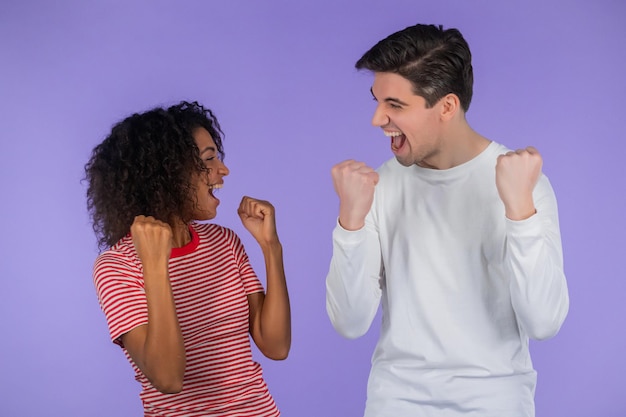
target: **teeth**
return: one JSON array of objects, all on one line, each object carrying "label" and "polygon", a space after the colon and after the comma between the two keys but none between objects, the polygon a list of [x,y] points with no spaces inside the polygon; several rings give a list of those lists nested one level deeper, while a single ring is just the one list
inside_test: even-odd
[{"label": "teeth", "polygon": [[384,131],[385,136],[390,137],[394,137],[402,135],[402,133],[400,132],[395,131],[391,132],[387,131]]},{"label": "teeth", "polygon": [[209,186],[211,190],[216,189],[221,189],[223,186],[223,184],[213,184]]}]

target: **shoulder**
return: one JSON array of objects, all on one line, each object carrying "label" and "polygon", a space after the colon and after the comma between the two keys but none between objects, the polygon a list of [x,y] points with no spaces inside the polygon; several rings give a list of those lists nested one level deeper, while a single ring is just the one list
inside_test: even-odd
[{"label": "shoulder", "polygon": [[101,253],[95,260],[93,268],[93,281],[99,293],[105,288],[120,283],[139,282],[142,278],[142,268],[133,246],[124,245],[122,246],[116,245],[110,249]]},{"label": "shoulder", "polygon": [[510,151],[511,151],[511,149],[504,145],[493,141],[489,145],[486,150],[491,154],[497,156],[504,154]]},{"label": "shoulder", "polygon": [[98,255],[94,263],[94,270],[114,266],[129,266],[136,265],[138,261],[137,254],[130,235],[128,235],[117,242],[114,246]]},{"label": "shoulder", "polygon": [[395,158],[390,158],[381,164],[376,170],[381,178],[384,177],[392,177],[398,175],[403,171],[399,168],[403,168]]},{"label": "shoulder", "polygon": [[555,192],[549,179],[543,172],[541,174],[533,191],[535,198],[547,197],[551,198],[555,198]]},{"label": "shoulder", "polygon": [[240,242],[239,236],[231,229],[214,223],[201,223],[195,222],[191,225],[196,231],[201,239],[207,239],[211,241],[222,240],[228,242]]},{"label": "shoulder", "polygon": [[196,231],[200,235],[204,236],[221,235],[225,235],[234,234],[234,232],[230,229],[221,225],[214,223],[207,223],[193,222],[192,226]]}]

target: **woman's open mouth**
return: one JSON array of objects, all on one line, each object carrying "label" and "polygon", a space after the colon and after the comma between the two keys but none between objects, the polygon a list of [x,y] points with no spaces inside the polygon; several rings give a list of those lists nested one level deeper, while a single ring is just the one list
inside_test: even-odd
[{"label": "woman's open mouth", "polygon": [[213,198],[219,201],[215,196],[213,192],[213,191],[217,189],[221,189],[223,186],[223,184],[219,183],[221,184],[209,184],[209,195]]}]

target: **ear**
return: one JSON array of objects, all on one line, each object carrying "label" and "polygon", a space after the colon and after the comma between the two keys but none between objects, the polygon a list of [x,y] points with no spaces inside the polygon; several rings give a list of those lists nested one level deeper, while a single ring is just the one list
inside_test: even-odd
[{"label": "ear", "polygon": [[450,93],[441,99],[441,117],[442,121],[446,121],[450,120],[461,110],[460,101],[457,95]]}]

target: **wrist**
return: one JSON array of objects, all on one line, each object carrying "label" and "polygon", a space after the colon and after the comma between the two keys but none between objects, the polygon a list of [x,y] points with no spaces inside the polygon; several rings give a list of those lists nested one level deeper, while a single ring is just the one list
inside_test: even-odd
[{"label": "wrist", "polygon": [[340,216],[338,220],[339,225],[344,229],[348,231],[354,231],[359,230],[364,227],[364,219],[362,220],[358,220],[347,218],[349,219],[344,219]]},{"label": "wrist", "polygon": [[359,230],[364,226],[365,222],[365,214],[346,209],[340,207],[338,221],[340,226],[346,230],[351,231]]},{"label": "wrist", "polygon": [[160,262],[142,262],[142,267],[144,276],[157,277],[168,277],[168,262]]},{"label": "wrist", "polygon": [[282,245],[278,239],[274,239],[276,240],[266,241],[260,244],[261,248],[264,253],[269,252],[282,252]]},{"label": "wrist", "polygon": [[526,220],[532,216],[537,212],[535,207],[533,205],[520,208],[505,208],[505,215],[509,220],[518,221]]}]

